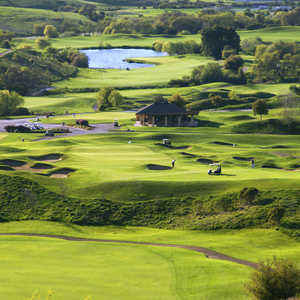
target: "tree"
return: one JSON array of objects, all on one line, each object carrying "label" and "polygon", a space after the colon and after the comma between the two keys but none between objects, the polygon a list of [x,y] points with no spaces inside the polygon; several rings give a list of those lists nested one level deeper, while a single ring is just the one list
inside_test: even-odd
[{"label": "tree", "polygon": [[236,55],[231,55],[225,60],[224,64],[224,68],[230,70],[234,72],[236,72],[243,66],[244,62],[244,61],[240,56]]},{"label": "tree", "polygon": [[97,97],[98,109],[101,111],[105,110],[107,108],[112,107],[116,107],[123,103],[123,98],[121,94],[116,90],[112,88],[108,87],[104,88],[103,88],[98,92]]},{"label": "tree", "polygon": [[262,115],[267,115],[268,113],[267,104],[265,100],[260,99],[256,101],[252,104],[252,107],[254,115],[260,115],[261,121],[262,119]]},{"label": "tree", "polygon": [[179,94],[175,94],[169,98],[168,101],[170,103],[176,104],[178,106],[184,108],[187,103],[185,99],[181,96]]},{"label": "tree", "polygon": [[33,35],[40,36],[42,36],[44,32],[45,28],[45,24],[34,24],[33,27]]},{"label": "tree", "polygon": [[88,57],[83,53],[79,53],[73,57],[71,62],[72,64],[72,65],[82,68],[88,68],[89,64]]},{"label": "tree", "polygon": [[11,92],[8,90],[2,90],[4,91],[0,91],[0,115],[4,116],[13,114],[16,110],[18,106],[24,103],[24,99],[17,93],[13,91]]},{"label": "tree", "polygon": [[46,25],[44,31],[44,36],[47,38],[56,38],[58,37],[58,33],[56,27],[52,25]]},{"label": "tree", "polygon": [[219,107],[224,105],[225,103],[225,101],[221,96],[217,95],[211,95],[213,96],[209,96],[211,97],[209,98],[213,106],[214,105],[215,107]]},{"label": "tree", "polygon": [[38,38],[36,41],[36,43],[39,49],[44,49],[50,46],[51,46],[51,44],[47,39],[43,38]]},{"label": "tree", "polygon": [[223,50],[226,45],[238,52],[240,49],[240,38],[234,29],[230,29],[218,26],[210,28],[204,29],[202,33],[202,48],[205,55],[211,56],[217,59],[221,59]]},{"label": "tree", "polygon": [[108,98],[108,101],[112,107],[116,107],[120,106],[123,102],[123,98],[121,94],[118,91],[114,90],[110,93],[110,94]]},{"label": "tree", "polygon": [[259,263],[257,269],[252,274],[249,281],[245,286],[248,292],[252,295],[254,299],[261,300],[282,300],[287,299],[291,297],[295,297],[300,291],[300,269],[296,267],[293,263],[285,259],[279,259],[273,258],[273,260],[265,263]]}]

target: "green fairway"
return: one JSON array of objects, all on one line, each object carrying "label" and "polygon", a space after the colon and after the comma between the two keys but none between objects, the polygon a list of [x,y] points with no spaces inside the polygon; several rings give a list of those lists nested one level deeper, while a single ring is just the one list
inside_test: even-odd
[{"label": "green fairway", "polygon": [[55,83],[54,87],[63,88],[67,87],[72,88],[98,88],[108,86],[120,88],[123,87],[137,87],[156,86],[154,87],[164,86],[172,79],[177,79],[185,75],[190,74],[193,68],[200,65],[205,64],[211,60],[208,58],[197,55],[187,55],[183,56],[174,56],[140,59],[138,60],[144,62],[158,64],[157,66],[153,67],[133,69],[129,71],[125,70],[107,69],[108,70],[98,69],[81,69],[77,77]]},{"label": "green fairway", "polygon": [[[53,299],[60,300],[80,300],[89,295],[94,299],[102,298],[109,299],[121,298],[127,300],[138,299],[196,299],[200,296],[206,299],[248,299],[243,290],[243,283],[251,270],[245,267],[226,262],[207,260],[204,256],[187,250],[175,249],[162,249],[154,247],[147,247],[126,245],[100,244],[88,242],[80,243],[46,239],[32,238],[1,237],[0,253],[4,259],[0,276],[5,285],[0,288],[0,295],[8,299],[28,299],[34,291],[39,291],[44,296],[49,289],[54,291]],[[231,289],[224,292],[226,286]]]},{"label": "green fairway", "polygon": [[[229,299],[248,299],[243,286],[251,271],[249,267],[242,266],[229,262],[206,258],[201,254],[188,250],[150,246],[88,242],[73,242],[47,238],[2,236],[0,250],[1,256],[5,257],[0,274],[0,278],[6,282],[5,287],[0,287],[0,294],[8,299],[27,299],[33,291],[40,291],[43,296],[49,288],[55,292],[54,299],[82,299],[89,294],[94,300],[100,296],[106,299],[113,299],[120,297],[124,299]],[[300,255],[300,244],[277,231],[264,229],[250,229],[238,231],[228,231],[208,232],[108,226],[104,227],[89,227],[71,226],[58,223],[46,222],[28,221],[5,223],[0,224],[0,233],[29,232],[44,234],[56,234],[83,237],[119,240],[141,241],[193,245],[209,248],[232,256],[255,261],[264,260],[273,256],[288,258],[298,263]],[[22,271],[14,272],[16,268]]]}]

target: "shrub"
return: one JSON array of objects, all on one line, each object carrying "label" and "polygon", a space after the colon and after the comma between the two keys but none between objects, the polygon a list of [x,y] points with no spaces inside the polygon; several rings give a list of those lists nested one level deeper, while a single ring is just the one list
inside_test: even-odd
[{"label": "shrub", "polygon": [[44,36],[47,38],[56,38],[58,37],[58,33],[56,27],[52,25],[47,25],[44,30]]},{"label": "shrub", "polygon": [[17,126],[11,125],[7,125],[9,126],[5,126],[5,130],[8,132],[23,133],[31,133],[32,131],[31,129],[27,127],[22,125]]},{"label": "shrub", "polygon": [[246,188],[248,187],[244,188],[240,191],[240,195],[239,196],[240,200],[242,200],[246,201],[247,204],[252,204],[259,192],[259,190],[254,187],[252,187]]},{"label": "shrub", "polygon": [[14,113],[14,115],[19,116],[21,116],[30,115],[30,114],[29,110],[25,107],[18,107]]},{"label": "shrub", "polygon": [[80,119],[78,120],[76,120],[76,124],[82,126],[89,126],[88,120]]},{"label": "shrub", "polygon": [[80,53],[76,55],[75,55],[71,62],[72,64],[73,65],[77,67],[84,68],[88,68],[89,64],[88,58],[85,54],[81,53]]},{"label": "shrub", "polygon": [[257,270],[252,274],[249,281],[245,286],[248,291],[253,297],[254,299],[263,300],[280,300],[287,299],[291,297],[295,297],[300,291],[300,269],[296,267],[293,263],[285,259],[279,259],[273,258],[273,260],[266,263],[259,263]]}]

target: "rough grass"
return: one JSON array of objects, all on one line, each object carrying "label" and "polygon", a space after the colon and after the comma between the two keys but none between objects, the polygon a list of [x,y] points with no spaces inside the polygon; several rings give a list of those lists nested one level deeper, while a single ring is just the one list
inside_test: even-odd
[{"label": "rough grass", "polygon": [[[8,30],[20,33],[27,34],[32,34],[33,26],[35,24],[41,23],[45,23],[53,25],[58,25],[62,20],[67,20],[71,23],[78,25],[78,22],[82,22],[87,25],[93,23],[85,17],[78,14],[66,12],[60,12],[58,13],[53,11],[40,9],[22,8],[17,8],[2,6],[0,6],[0,15],[1,23],[0,28],[4,30]],[[26,38],[26,44],[34,42]]]}]

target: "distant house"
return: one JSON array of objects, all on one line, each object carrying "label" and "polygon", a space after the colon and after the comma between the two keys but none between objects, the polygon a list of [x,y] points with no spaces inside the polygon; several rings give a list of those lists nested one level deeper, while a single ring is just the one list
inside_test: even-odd
[{"label": "distant house", "polygon": [[184,126],[189,127],[193,127],[197,126],[197,121],[194,120],[194,115],[198,114],[198,112],[187,111],[183,108],[176,105],[165,100],[161,100],[161,101],[151,104],[137,111],[136,116],[136,126],[161,126],[168,127],[175,126],[182,127]]}]

